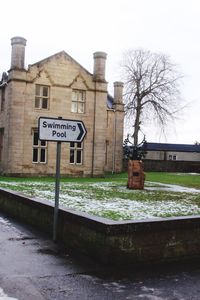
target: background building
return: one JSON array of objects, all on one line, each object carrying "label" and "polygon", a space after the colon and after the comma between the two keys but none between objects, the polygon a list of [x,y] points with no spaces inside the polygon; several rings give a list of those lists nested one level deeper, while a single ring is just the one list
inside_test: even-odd
[{"label": "background building", "polygon": [[146,156],[144,160],[144,167],[145,171],[154,171],[175,172],[187,172],[185,173],[191,172],[200,173],[200,145],[178,144],[156,143],[146,143],[145,148],[147,152]]},{"label": "background building", "polygon": [[179,144],[156,143],[155,143],[146,143],[146,149],[147,153],[145,159],[158,160],[170,160],[177,161],[175,160],[182,161],[200,161],[200,145]]},{"label": "background building", "polygon": [[11,59],[11,65],[8,75],[4,71],[0,85],[0,174],[25,175],[36,175],[55,174],[56,154],[56,142],[38,141],[38,118],[41,116],[83,121],[87,131],[87,135],[82,143],[62,143],[61,160],[61,174],[81,176],[101,176],[106,171],[120,172],[122,168],[123,150],[123,134],[124,112],[122,99],[123,83],[119,82],[114,82],[114,98],[108,95],[107,84],[105,79],[106,53],[102,52],[94,52],[94,68],[93,75],[89,72],[64,51],[60,52],[34,64],[30,65],[25,70],[25,52],[26,40],[21,37],[15,37],[11,39],[12,48]]}]

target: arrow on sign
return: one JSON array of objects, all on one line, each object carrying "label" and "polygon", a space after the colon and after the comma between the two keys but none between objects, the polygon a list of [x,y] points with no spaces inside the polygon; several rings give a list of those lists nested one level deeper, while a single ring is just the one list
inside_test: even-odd
[{"label": "arrow on sign", "polygon": [[40,117],[38,121],[39,135],[39,139],[42,140],[50,141],[65,142],[82,142],[87,132],[83,122],[82,121],[68,120],[69,119],[52,118]]},{"label": "arrow on sign", "polygon": [[83,139],[81,138],[85,136],[85,131],[81,123],[76,124],[78,125],[80,132],[78,138],[76,139],[81,141]]}]

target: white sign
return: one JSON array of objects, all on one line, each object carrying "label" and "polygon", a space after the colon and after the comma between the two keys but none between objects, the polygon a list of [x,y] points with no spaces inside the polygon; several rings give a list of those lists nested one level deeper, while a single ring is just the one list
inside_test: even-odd
[{"label": "white sign", "polygon": [[63,142],[82,142],[87,132],[83,122],[81,121],[70,120],[58,118],[52,118],[40,117],[38,121],[39,135],[39,139],[42,140],[52,141]]}]

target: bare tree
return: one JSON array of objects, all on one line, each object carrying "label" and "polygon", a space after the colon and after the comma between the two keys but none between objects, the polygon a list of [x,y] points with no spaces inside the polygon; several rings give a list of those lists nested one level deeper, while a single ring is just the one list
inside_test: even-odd
[{"label": "bare tree", "polygon": [[141,129],[141,127],[147,120],[158,121],[162,128],[165,126],[170,119],[174,118],[177,112],[180,108],[179,95],[180,97],[179,81],[182,76],[178,73],[178,69],[176,65],[172,63],[169,57],[163,54],[153,53],[149,51],[139,49],[126,52],[124,56],[124,60],[122,66],[124,73],[125,89],[125,93],[124,97],[126,117],[130,122],[133,127],[133,136],[134,145],[138,145],[138,135]]}]

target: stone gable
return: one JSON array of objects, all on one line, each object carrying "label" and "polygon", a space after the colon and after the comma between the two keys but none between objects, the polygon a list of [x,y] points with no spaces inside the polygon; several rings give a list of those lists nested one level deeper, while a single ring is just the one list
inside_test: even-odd
[{"label": "stone gable", "polygon": [[[40,175],[55,174],[56,154],[56,142],[42,142],[37,140],[38,118],[42,116],[56,118],[61,116],[63,119],[78,120],[83,121],[87,130],[87,134],[82,144],[76,144],[62,143],[61,160],[61,174],[65,175],[84,176],[102,176],[105,171],[111,171],[114,169],[119,173],[122,169],[123,120],[124,117],[123,104],[117,103],[114,109],[108,109],[107,104],[108,91],[107,90],[107,83],[105,79],[105,63],[106,55],[101,52],[97,52],[94,56],[94,74],[90,73],[72,58],[64,51],[60,52],[34,64],[30,65],[26,71],[23,66],[24,51],[25,45],[24,38],[19,48],[20,37],[12,38],[12,62],[4,95],[6,99],[4,108],[0,113],[0,132],[2,141],[1,152],[0,171],[4,174],[31,175]],[[3,93],[0,87],[0,97],[1,103]]]}]

